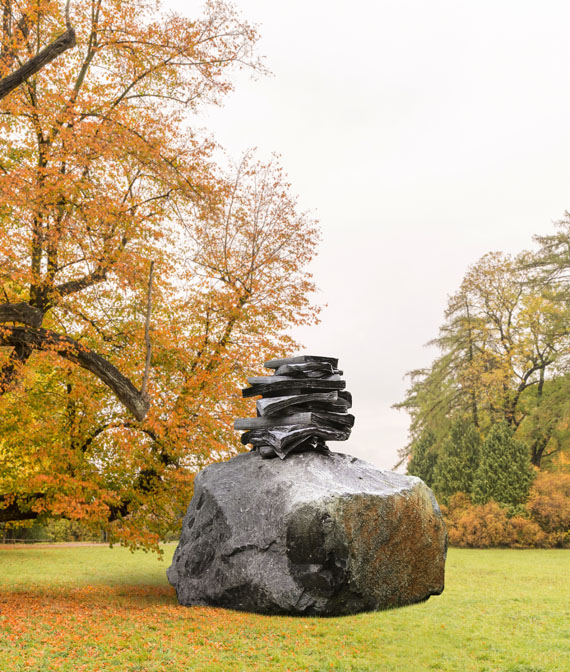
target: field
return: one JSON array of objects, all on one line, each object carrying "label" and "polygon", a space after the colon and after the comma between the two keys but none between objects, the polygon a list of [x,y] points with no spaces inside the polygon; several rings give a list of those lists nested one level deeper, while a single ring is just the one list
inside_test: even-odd
[{"label": "field", "polygon": [[232,672],[256,670],[327,672],[391,672],[434,670],[493,672],[568,672],[570,668],[570,550],[449,550],[445,593],[423,604],[396,610],[332,619],[265,617],[210,608],[180,608],[164,574],[175,545],[166,545],[164,562],[154,555],[103,546],[61,547],[0,547],[0,671],[5,672],[87,671],[148,672],[209,671]]}]

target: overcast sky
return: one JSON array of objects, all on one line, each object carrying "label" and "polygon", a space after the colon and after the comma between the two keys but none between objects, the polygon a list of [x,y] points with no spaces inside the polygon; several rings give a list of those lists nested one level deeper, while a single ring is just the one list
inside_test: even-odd
[{"label": "overcast sky", "polygon": [[[437,353],[422,345],[438,334],[448,296],[456,290],[468,266],[488,251],[517,252],[532,245],[532,235],[548,233],[570,205],[570,3],[564,1],[360,0],[234,0],[244,18],[259,25],[262,38],[258,47],[274,77],[253,81],[244,75],[236,78],[236,89],[221,108],[211,108],[201,119],[234,159],[254,145],[262,158],[278,152],[302,206],[320,219],[323,241],[313,271],[320,290],[319,301],[328,304],[319,326],[294,332],[309,353],[338,356],[354,401],[355,427],[349,442],[330,446],[389,469],[397,462],[397,451],[407,443],[408,415],[390,408],[405,396],[406,371],[428,365]],[[167,1],[183,14],[194,15],[201,3],[184,0]]]}]

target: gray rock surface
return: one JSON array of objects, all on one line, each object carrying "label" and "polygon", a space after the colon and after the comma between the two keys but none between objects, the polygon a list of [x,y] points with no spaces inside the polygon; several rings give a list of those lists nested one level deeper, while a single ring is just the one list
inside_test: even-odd
[{"label": "gray rock surface", "polygon": [[256,451],[205,468],[195,479],[194,495],[184,519],[181,538],[167,575],[182,605],[209,605],[270,614],[341,615],[418,603],[443,591],[447,540],[445,526],[433,493],[419,478],[383,471],[354,457],[333,452],[328,456],[312,452],[292,455],[286,460],[263,460]]}]

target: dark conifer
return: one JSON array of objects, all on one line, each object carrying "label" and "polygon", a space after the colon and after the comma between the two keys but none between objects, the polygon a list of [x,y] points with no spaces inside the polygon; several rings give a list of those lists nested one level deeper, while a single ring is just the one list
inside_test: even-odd
[{"label": "dark conifer", "polygon": [[433,487],[437,494],[443,501],[447,501],[450,496],[458,491],[471,495],[475,474],[479,466],[480,459],[481,441],[479,434],[473,423],[465,419],[460,419],[455,421],[451,428],[450,432],[443,444],[439,458],[433,474]]},{"label": "dark conifer", "polygon": [[438,457],[435,448],[435,436],[432,432],[428,430],[421,435],[417,440],[413,442],[411,449],[411,458],[408,464],[407,469],[408,474],[420,477],[430,488],[433,484],[434,469],[436,465]]},{"label": "dark conifer", "polygon": [[482,447],[480,463],[473,482],[473,503],[483,504],[492,499],[503,504],[514,506],[524,503],[528,497],[530,487],[533,477],[533,472],[531,467],[527,448],[520,442],[513,438],[512,431],[506,423],[499,423],[492,427]]}]

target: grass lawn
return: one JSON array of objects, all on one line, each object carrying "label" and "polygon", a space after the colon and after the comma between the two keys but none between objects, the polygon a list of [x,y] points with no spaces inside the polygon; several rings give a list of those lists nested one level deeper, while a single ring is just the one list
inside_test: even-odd
[{"label": "grass lawn", "polygon": [[165,562],[154,555],[103,546],[63,548],[0,547],[0,671],[64,671],[174,672],[191,670],[228,672],[258,670],[333,672],[450,670],[488,672],[568,672],[570,668],[570,550],[449,550],[445,593],[418,606],[336,619],[267,617],[209,608],[181,608],[164,576],[175,545],[165,546]]}]

